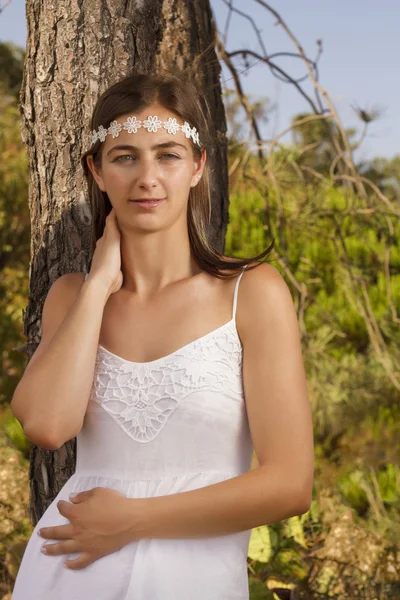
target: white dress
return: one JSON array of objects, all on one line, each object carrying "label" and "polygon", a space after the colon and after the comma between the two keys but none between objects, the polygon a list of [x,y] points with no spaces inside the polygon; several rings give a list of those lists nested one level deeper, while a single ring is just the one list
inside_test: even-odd
[{"label": "white dress", "polygon": [[77,437],[77,469],[39,520],[27,545],[15,584],[11,600],[249,600],[247,555],[251,529],[227,535],[197,538],[154,538],[135,541],[79,570],[64,568],[64,560],[77,558],[81,553],[47,556],[39,550],[44,543],[55,543],[36,535],[39,528],[70,523],[59,513],[56,503],[61,499],[69,501],[69,494],[101,486],[118,490],[130,498],[154,497],[188,491],[232,478],[250,469],[253,450],[244,399],[242,377],[242,347],[236,326],[237,291],[243,270],[235,284],[232,317],[230,321],[164,357],[145,363],[127,361],[99,345],[92,389],[83,426]]}]

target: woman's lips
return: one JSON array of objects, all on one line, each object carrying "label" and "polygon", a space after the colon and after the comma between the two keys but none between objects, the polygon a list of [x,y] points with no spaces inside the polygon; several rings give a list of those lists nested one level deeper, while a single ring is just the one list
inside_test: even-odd
[{"label": "woman's lips", "polygon": [[165,200],[163,199],[160,199],[156,200],[136,201],[133,200],[129,201],[136,205],[140,206],[144,208],[148,208],[148,209],[157,207],[160,204]]}]

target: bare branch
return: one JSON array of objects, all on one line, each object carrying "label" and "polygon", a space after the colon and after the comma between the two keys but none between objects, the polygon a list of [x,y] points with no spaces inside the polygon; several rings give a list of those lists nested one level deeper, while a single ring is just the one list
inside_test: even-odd
[{"label": "bare branch", "polygon": [[[228,19],[230,20],[232,13],[236,13],[248,20],[249,20],[256,34],[259,43],[263,53],[267,56],[267,51],[265,46],[259,29],[258,29],[254,20],[251,16],[241,11],[235,7],[233,7],[233,0],[222,0],[224,4],[229,7]],[[226,45],[227,41],[226,37],[224,37],[224,45]],[[227,32],[225,28],[225,35]]]},{"label": "bare branch", "polygon": [[0,6],[0,15],[4,9],[10,4],[12,0],[4,0],[4,1]]},{"label": "bare branch", "polygon": [[215,31],[215,37],[216,47],[221,57],[232,74],[238,96],[251,124],[256,139],[260,146],[258,150],[258,154],[261,161],[264,157],[261,147],[262,140],[259,128],[253,111],[242,88],[239,76],[224,48],[217,31]]},{"label": "bare branch", "polygon": [[296,80],[292,78],[282,69],[277,65],[271,61],[270,57],[266,56],[263,57],[254,51],[247,49],[242,49],[227,53],[230,58],[234,57],[239,54],[243,56],[249,55],[257,58],[261,62],[265,62],[269,66],[284,76],[286,80],[294,85],[299,92],[310,105],[312,109],[315,113],[319,114],[319,110],[309,95],[304,91]]},{"label": "bare branch", "polygon": [[[352,154],[352,150],[345,131],[337,112],[333,103],[330,99],[327,91],[323,88],[315,77],[313,71],[310,66],[309,61],[305,54],[304,50],[300,43],[287,25],[277,11],[274,10],[268,3],[263,0],[253,0],[262,6],[274,16],[292,41],[296,47],[305,64],[310,78],[315,88],[321,95],[324,99],[334,117],[336,125],[341,136],[341,139],[346,151],[342,156],[351,174],[353,175],[357,190],[360,196],[368,203],[368,197],[364,187],[358,175],[354,162]],[[336,148],[340,153],[340,147]]]}]

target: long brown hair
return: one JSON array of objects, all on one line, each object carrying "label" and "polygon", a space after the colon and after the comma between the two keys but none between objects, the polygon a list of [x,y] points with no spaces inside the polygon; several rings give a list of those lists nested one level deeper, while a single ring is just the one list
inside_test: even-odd
[{"label": "long brown hair", "polygon": [[[126,76],[109,87],[98,99],[93,111],[90,126],[90,131],[97,130],[101,126],[108,128],[112,121],[125,114],[138,112],[156,102],[196,128],[199,133],[201,148],[190,139],[194,157],[198,160],[204,151],[210,147],[215,139],[209,108],[205,99],[203,105],[200,100],[201,96],[193,81],[187,79],[180,73],[160,72],[156,74],[137,73]],[[210,245],[206,235],[211,216],[211,207],[209,181],[209,167],[206,161],[201,179],[198,184],[190,189],[188,201],[187,223],[190,246],[194,258],[201,269],[219,278],[229,278],[237,276],[237,271],[251,263],[258,262],[266,258],[273,248],[274,242],[263,253],[251,258],[226,257]],[[86,162],[86,157],[92,154],[94,163],[97,169],[101,168],[102,151],[102,142],[98,140],[81,156],[81,164],[87,181],[92,217],[92,252],[94,252],[97,240],[103,235],[106,217],[112,208],[108,195],[99,188]],[[251,268],[259,266],[255,264]]]}]

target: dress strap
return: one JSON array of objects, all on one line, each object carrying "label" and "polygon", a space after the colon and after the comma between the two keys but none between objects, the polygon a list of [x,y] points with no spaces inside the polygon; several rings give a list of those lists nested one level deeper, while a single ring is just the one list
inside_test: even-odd
[{"label": "dress strap", "polygon": [[233,309],[232,314],[232,319],[235,319],[236,315],[237,300],[239,284],[244,271],[247,266],[248,265],[245,265],[242,270],[240,274],[237,278],[234,291]]},{"label": "dress strap", "polygon": [[89,274],[88,272],[85,276],[85,282]]}]

